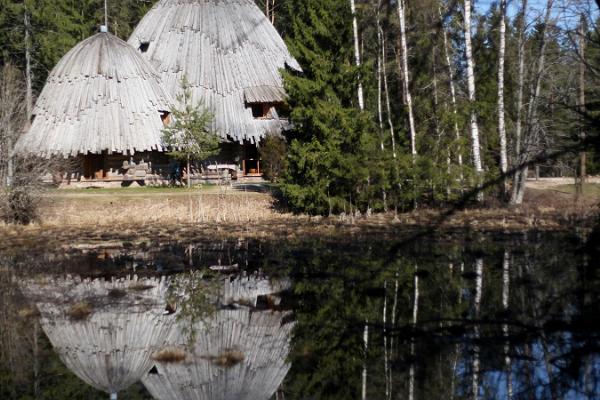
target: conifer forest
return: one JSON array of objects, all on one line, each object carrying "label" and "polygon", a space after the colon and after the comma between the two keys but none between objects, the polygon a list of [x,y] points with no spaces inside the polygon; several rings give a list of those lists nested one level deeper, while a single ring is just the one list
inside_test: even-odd
[{"label": "conifer forest", "polygon": [[0,0],[0,400],[401,400],[600,400],[600,0]]},{"label": "conifer forest", "polygon": [[[292,210],[317,214],[403,210],[418,207],[477,201],[522,204],[528,176],[573,177],[584,183],[586,176],[596,174],[599,167],[596,155],[599,51],[598,5],[592,0],[510,1],[463,1],[325,0],[321,1],[255,0],[271,20],[302,67],[302,73],[290,70],[283,72],[293,130],[287,134],[286,156],[280,178],[285,201]],[[0,59],[5,83],[16,80],[13,97],[3,92],[7,104],[2,104],[2,158],[6,164],[8,145],[16,140],[50,71],[61,57],[76,43],[98,31],[105,18],[103,1],[4,1],[0,13]],[[107,2],[107,19],[112,33],[126,40],[154,1],[116,0]]]}]

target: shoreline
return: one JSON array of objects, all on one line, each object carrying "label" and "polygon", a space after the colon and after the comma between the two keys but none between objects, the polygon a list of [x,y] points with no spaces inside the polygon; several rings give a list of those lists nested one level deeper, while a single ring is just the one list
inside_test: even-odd
[{"label": "shoreline", "polygon": [[109,224],[70,224],[52,223],[24,226],[0,224],[0,252],[5,253],[19,249],[44,250],[70,249],[80,246],[100,249],[175,242],[182,243],[205,240],[250,239],[310,240],[314,239],[331,240],[362,237],[375,235],[384,239],[400,239],[412,236],[419,237],[426,235],[430,237],[466,236],[473,234],[489,235],[494,234],[515,235],[533,233],[570,233],[584,237],[594,228],[600,215],[598,210],[565,211],[561,213],[548,211],[517,209],[469,209],[455,212],[443,219],[448,210],[423,210],[400,214],[379,214],[366,217],[337,216],[331,217],[313,217],[274,213],[278,217],[244,222],[178,222],[168,223],[164,221],[147,222],[125,222]]}]

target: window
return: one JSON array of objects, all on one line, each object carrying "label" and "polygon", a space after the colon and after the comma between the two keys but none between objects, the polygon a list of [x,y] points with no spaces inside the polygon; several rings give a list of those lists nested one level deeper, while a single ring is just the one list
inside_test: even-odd
[{"label": "window", "polygon": [[139,47],[140,52],[145,53],[148,51],[150,44],[149,42],[142,42]]},{"label": "window", "polygon": [[171,113],[166,111],[163,111],[159,114],[161,115],[161,119],[163,123],[164,126],[167,127],[171,124]]},{"label": "window", "polygon": [[250,105],[252,112],[253,117],[256,119],[274,119],[276,114],[273,113],[273,110],[276,104],[270,103],[251,103]]}]

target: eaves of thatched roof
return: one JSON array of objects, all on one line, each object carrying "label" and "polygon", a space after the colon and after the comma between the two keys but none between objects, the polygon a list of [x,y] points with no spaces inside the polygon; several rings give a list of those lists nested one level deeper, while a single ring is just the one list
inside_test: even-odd
[{"label": "eaves of thatched roof", "polygon": [[108,33],[99,33],[79,43],[64,56],[51,72],[33,111],[35,117],[29,130],[19,140],[16,146],[16,153],[46,156],[74,156],[79,154],[100,153],[104,151],[120,153],[163,150],[161,112],[171,110],[172,99],[163,88],[158,75],[148,62],[134,49],[124,41]]},{"label": "eaves of thatched roof", "polygon": [[192,88],[194,101],[203,103],[215,115],[214,129],[223,138],[239,142],[246,140],[256,142],[269,133],[278,133],[285,125],[284,120],[255,120],[247,103],[276,103],[286,100],[280,69],[287,67],[300,71],[300,66],[290,54],[284,42],[272,25],[252,0],[160,0],[142,20],[129,39],[129,43],[140,51],[146,59],[150,60],[159,73],[169,93],[175,98],[180,91],[182,78],[186,76]]}]

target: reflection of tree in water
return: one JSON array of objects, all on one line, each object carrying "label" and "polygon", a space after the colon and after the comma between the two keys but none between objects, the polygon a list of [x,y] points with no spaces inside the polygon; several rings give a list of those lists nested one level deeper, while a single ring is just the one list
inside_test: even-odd
[{"label": "reflection of tree in water", "polygon": [[[286,398],[304,398],[310,395],[328,399],[359,398],[361,391],[362,361],[362,324],[369,319],[368,398],[410,398],[421,399],[502,398],[525,399],[560,398],[598,398],[600,391],[598,298],[599,289],[597,270],[584,266],[585,256],[573,251],[574,242],[548,236],[525,242],[464,242],[467,249],[451,244],[421,245],[408,249],[393,265],[383,265],[385,251],[374,247],[362,252],[342,255],[316,250],[303,268],[300,262],[293,290],[299,305],[296,315],[298,321],[292,355],[293,364],[286,386]],[[391,311],[396,298],[398,303],[396,312]]]},{"label": "reflection of tree in water", "polygon": [[[390,263],[389,248],[395,244],[370,238],[355,238],[352,242],[319,240],[241,243],[229,242],[178,246],[172,243],[165,249],[147,250],[140,258],[138,249],[122,249],[113,254],[104,253],[81,269],[79,257],[50,256],[52,269],[80,274],[87,268],[94,277],[104,274],[127,275],[135,265],[136,271],[149,275],[158,264],[166,272],[202,265],[242,271],[265,270],[290,279],[268,280],[259,274],[239,272],[233,278],[217,275],[223,282],[209,300],[215,311],[195,321],[198,341],[189,346],[183,302],[179,299],[174,315],[165,316],[178,324],[169,331],[168,344],[182,350],[184,361],[171,363],[154,360],[143,381],[157,398],[192,396],[242,398],[246,392],[262,398],[275,390],[289,366],[284,362],[291,328],[285,309],[293,308],[296,322],[291,348],[292,367],[283,386],[285,398],[353,399],[361,397],[363,366],[367,366],[367,399],[409,398],[412,373],[414,399],[472,399],[474,376],[480,398],[506,398],[511,386],[514,399],[573,398],[599,398],[598,299],[599,284],[594,249],[577,251],[578,243],[565,235],[544,235],[525,237],[503,235],[501,239],[475,235],[449,240],[430,239],[404,247]],[[0,329],[2,341],[0,366],[3,398],[19,398],[10,393],[34,393],[32,324],[17,315],[26,306],[14,285],[15,275],[0,268],[0,282],[3,286],[2,322]],[[38,390],[51,398],[105,398],[85,389],[62,370],[40,335]],[[23,360],[25,375],[16,386],[4,355]],[[148,398],[149,394],[131,394],[138,384],[122,395],[127,398]],[[479,277],[481,281],[479,315],[474,311]],[[17,347],[6,352],[7,331]],[[367,352],[363,338],[366,320],[369,328]],[[285,307],[280,306],[278,293],[287,288],[283,297]],[[473,365],[479,358],[479,372],[475,377]],[[271,382],[261,386],[260,394],[255,382]],[[36,257],[23,264],[29,269]],[[265,349],[258,353],[249,348]]]}]

